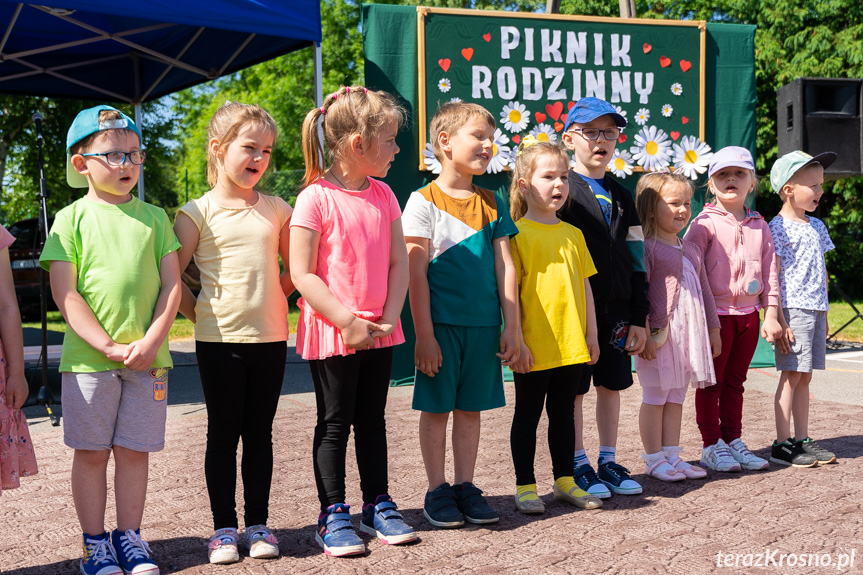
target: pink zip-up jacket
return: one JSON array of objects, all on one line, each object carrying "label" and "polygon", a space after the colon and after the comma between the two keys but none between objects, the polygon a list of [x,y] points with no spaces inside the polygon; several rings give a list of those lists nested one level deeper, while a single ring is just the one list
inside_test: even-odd
[{"label": "pink zip-up jacket", "polygon": [[772,235],[768,225],[762,216],[753,210],[747,210],[747,216],[740,222],[731,214],[707,202],[702,212],[691,222],[684,238],[696,244],[703,255],[704,263],[717,311],[745,308],[752,306],[764,308],[770,305],[779,305],[779,286]]}]

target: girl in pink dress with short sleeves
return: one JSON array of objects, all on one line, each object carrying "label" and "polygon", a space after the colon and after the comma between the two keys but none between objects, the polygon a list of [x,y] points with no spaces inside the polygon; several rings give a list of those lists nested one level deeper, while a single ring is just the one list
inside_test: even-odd
[{"label": "girl in pink dress with short sleeves", "polygon": [[20,409],[28,397],[28,387],[24,372],[22,329],[12,277],[8,248],[16,239],[4,228],[0,227],[0,494],[4,490],[20,487],[20,478],[35,475],[38,471],[35,455],[25,417]]}]

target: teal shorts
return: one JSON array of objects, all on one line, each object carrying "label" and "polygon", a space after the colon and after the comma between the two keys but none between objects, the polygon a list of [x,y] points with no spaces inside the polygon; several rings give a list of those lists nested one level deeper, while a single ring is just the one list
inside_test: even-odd
[{"label": "teal shorts", "polygon": [[468,327],[434,323],[434,333],[441,350],[442,364],[438,373],[432,378],[416,370],[412,408],[416,410],[434,413],[448,413],[456,409],[463,411],[481,411],[505,406],[501,360],[496,355],[500,349],[500,327]]}]

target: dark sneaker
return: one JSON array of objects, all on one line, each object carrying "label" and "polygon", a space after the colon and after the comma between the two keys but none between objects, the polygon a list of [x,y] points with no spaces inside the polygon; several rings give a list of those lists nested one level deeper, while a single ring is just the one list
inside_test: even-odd
[{"label": "dark sneaker", "polygon": [[84,556],[80,563],[80,570],[83,575],[123,575],[123,571],[117,561],[114,547],[112,546],[109,534],[107,532],[95,536],[87,534],[83,534],[83,544]]},{"label": "dark sneaker", "polygon": [[466,482],[460,485],[454,485],[453,490],[456,495],[456,500],[458,508],[464,516],[465,520],[475,524],[490,524],[497,523],[500,518],[498,512],[489,506],[485,499],[482,495],[482,491],[470,482]]},{"label": "dark sneaker", "polygon": [[601,482],[596,473],[590,464],[582,464],[574,467],[574,479],[577,486],[588,493],[601,499],[610,498],[612,494],[610,490]]},{"label": "dark sneaker", "polygon": [[349,510],[350,506],[346,504],[340,503],[329,506],[321,515],[318,520],[318,527],[315,539],[327,555],[340,557],[344,556],[362,554],[366,552],[365,544],[355,531],[351,522]]},{"label": "dark sneaker", "polygon": [[837,461],[835,454],[825,449],[809,437],[801,441],[802,447],[805,452],[815,457],[818,465],[834,463]]},{"label": "dark sneaker", "polygon": [[378,537],[384,544],[398,544],[410,542],[417,539],[417,535],[413,528],[406,524],[392,499],[388,494],[377,496],[375,504],[366,504],[363,508],[360,531]]},{"label": "dark sneaker", "polygon": [[119,565],[125,574],[134,575],[159,575],[160,571],[157,565],[150,557],[150,550],[148,545],[140,536],[139,530],[129,530],[124,531],[114,530],[111,537]]},{"label": "dark sneaker", "polygon": [[456,495],[450,484],[445,482],[435,489],[426,493],[423,510],[423,515],[433,526],[443,528],[452,528],[464,526],[464,517],[457,504],[456,499]]},{"label": "dark sneaker", "polygon": [[610,461],[599,465],[598,476],[601,481],[616,494],[633,495],[642,493],[642,486],[629,477],[629,470],[616,462]]},{"label": "dark sneaker", "polygon": [[797,442],[790,438],[780,443],[774,441],[771,450],[770,461],[779,464],[804,468],[813,467],[817,465],[817,460],[815,456],[808,453],[803,449],[802,442]]}]

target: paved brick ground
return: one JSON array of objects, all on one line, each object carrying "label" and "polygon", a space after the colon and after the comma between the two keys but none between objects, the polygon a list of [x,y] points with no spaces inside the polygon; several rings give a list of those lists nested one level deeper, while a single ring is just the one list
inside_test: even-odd
[{"label": "paved brick ground", "polygon": [[[169,419],[166,450],[152,457],[149,500],[143,530],[163,573],[203,574],[266,573],[371,573],[400,572],[682,574],[759,572],[794,573],[863,572],[863,514],[861,508],[863,445],[860,428],[863,407],[814,400],[811,408],[812,433],[826,447],[842,455],[839,464],[806,470],[772,467],[769,471],[709,475],[706,480],[667,484],[635,475],[646,487],[643,496],[615,496],[597,511],[579,511],[554,501],[550,495],[552,479],[541,426],[536,472],[548,512],[531,518],[517,513],[512,502],[514,483],[508,440],[511,406],[485,414],[476,482],[502,514],[500,524],[487,528],[471,526],[456,531],[432,529],[421,517],[425,479],[416,438],[417,414],[410,409],[409,388],[392,392],[388,409],[391,490],[409,522],[420,531],[420,543],[392,548],[371,540],[367,555],[348,559],[326,558],[313,541],[317,508],[310,455],[314,413],[308,394],[284,396],[275,424],[276,463],[270,522],[281,542],[282,557],[268,562],[246,558],[233,566],[209,566],[205,546],[211,525],[203,473],[205,420],[198,406],[190,406],[186,416]],[[4,492],[0,501],[0,572],[18,575],[76,574],[80,548],[79,530],[69,490],[70,456],[58,427],[35,434],[41,473],[24,481],[21,489]],[[760,553],[765,552],[834,554],[855,552],[853,568],[773,566],[767,569],[717,568],[717,553]],[[747,392],[744,419],[745,441],[762,457],[773,436],[772,395],[752,390]],[[642,471],[637,425],[640,393],[637,386],[623,395],[619,460],[639,475]],[[685,408],[684,433],[685,459],[697,460],[699,443],[691,397]],[[348,476],[348,502],[360,501],[352,453]],[[595,460],[597,443],[595,426],[587,425],[586,442]],[[594,394],[589,394],[585,407],[592,414]],[[512,403],[512,387],[507,386],[508,402]],[[109,503],[109,525],[114,507]]]}]

